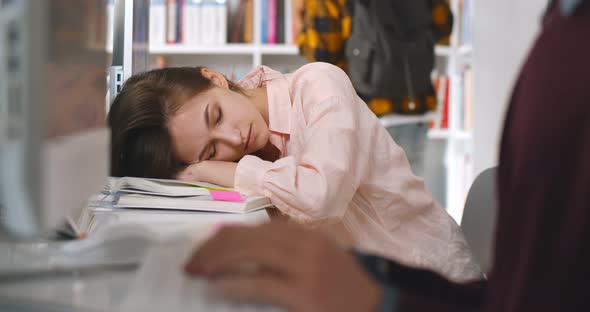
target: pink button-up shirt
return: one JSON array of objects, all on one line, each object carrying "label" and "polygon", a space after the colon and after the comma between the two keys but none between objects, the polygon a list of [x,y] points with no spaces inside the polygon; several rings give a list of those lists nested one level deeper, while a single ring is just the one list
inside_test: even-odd
[{"label": "pink button-up shirt", "polygon": [[237,83],[243,88],[250,89],[266,85],[268,98],[270,141],[281,152],[281,158],[272,163],[251,155],[246,156],[239,161],[235,175],[235,188],[247,194],[259,194],[269,197],[277,208],[292,217],[304,221],[327,219],[337,219],[341,221],[358,248],[396,260],[406,264],[434,270],[454,280],[465,280],[481,276],[479,269],[474,262],[459,227],[428,193],[422,179],[412,174],[409,163],[403,150],[396,144],[377,118],[357,95],[347,75],[337,67],[326,63],[310,63],[292,73],[284,75],[265,66],[258,67]]}]

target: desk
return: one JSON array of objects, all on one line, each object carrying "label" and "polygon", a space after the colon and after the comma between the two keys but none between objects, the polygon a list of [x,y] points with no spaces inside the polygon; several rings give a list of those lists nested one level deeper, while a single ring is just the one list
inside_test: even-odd
[{"label": "desk", "polygon": [[[12,300],[24,302],[28,304],[23,311],[36,311],[35,307],[41,307],[43,311],[111,311],[121,303],[128,291],[130,285],[138,273],[137,267],[97,269],[15,279],[0,280],[0,310],[6,309],[2,304]],[[99,221],[98,228],[117,222],[126,222],[143,223],[158,231],[164,233],[168,231],[190,231],[199,228],[205,229],[207,225],[221,223],[257,223],[269,220],[269,216],[266,210],[261,210],[245,215],[234,215],[218,213],[210,213],[150,210],[128,211],[111,211],[98,209],[95,213]],[[3,252],[0,261],[10,256]],[[40,248],[52,248],[50,245]]]},{"label": "desk", "polygon": [[[22,311],[38,311],[33,307],[43,307],[42,311],[111,311],[121,303],[136,272],[136,269],[113,270],[86,272],[74,272],[34,278],[0,282],[0,302],[6,302],[24,303],[27,308]],[[2,304],[0,303],[0,309],[4,311]]]}]

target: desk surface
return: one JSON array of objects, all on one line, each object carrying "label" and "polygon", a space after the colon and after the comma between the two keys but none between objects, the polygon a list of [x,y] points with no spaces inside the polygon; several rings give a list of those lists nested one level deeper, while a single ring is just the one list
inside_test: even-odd
[{"label": "desk surface", "polygon": [[0,301],[2,297],[30,304],[61,307],[70,307],[76,310],[84,310],[111,311],[121,303],[128,290],[137,269],[127,269],[125,270],[100,270],[89,272],[72,272],[68,273],[0,282]]},{"label": "desk surface", "polygon": [[[33,303],[39,303],[43,306],[54,304],[58,307],[72,307],[74,311],[87,309],[101,311],[110,311],[120,303],[128,292],[129,286],[137,274],[138,269],[129,267],[116,269],[112,268],[75,271],[63,273],[22,278],[0,279],[0,304],[3,298],[11,298],[15,300]],[[172,228],[176,231],[180,229],[190,230],[197,227],[194,225],[214,224],[228,222],[234,217],[234,222],[240,222],[240,217],[217,213],[211,214],[202,214],[154,211],[129,212],[125,213],[117,212],[117,217],[113,218],[116,214],[101,210],[100,214],[105,218],[112,218],[106,223],[119,222],[136,222],[148,224],[158,230],[166,231]],[[251,223],[269,220],[268,214],[264,209],[244,216]],[[46,310],[59,311],[63,309],[56,308]],[[64,309],[65,312],[72,309]]]}]

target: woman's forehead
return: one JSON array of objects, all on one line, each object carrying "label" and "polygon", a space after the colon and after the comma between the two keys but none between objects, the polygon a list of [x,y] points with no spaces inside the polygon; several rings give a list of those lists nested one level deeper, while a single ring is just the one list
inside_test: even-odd
[{"label": "woman's forehead", "polygon": [[204,110],[206,103],[187,103],[186,107],[171,117],[168,125],[174,148],[177,155],[182,161],[189,163],[195,161],[199,151],[206,143],[206,137],[205,133],[207,130],[204,119]]},{"label": "woman's forehead", "polygon": [[202,110],[208,101],[209,103],[212,98],[213,98],[213,95],[209,93],[210,90],[209,90],[202,92],[191,97],[186,100],[181,106],[177,113],[177,115],[178,115],[189,110],[194,112],[196,110]]}]

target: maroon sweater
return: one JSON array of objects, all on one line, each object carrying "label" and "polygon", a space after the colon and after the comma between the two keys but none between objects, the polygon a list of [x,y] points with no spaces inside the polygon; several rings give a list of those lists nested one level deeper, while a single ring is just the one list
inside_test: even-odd
[{"label": "maroon sweater", "polygon": [[502,140],[498,181],[499,209],[493,270],[487,282],[482,281],[466,285],[452,284],[433,274],[424,271],[412,270],[392,264],[390,278],[402,292],[400,311],[508,311],[512,312],[563,311],[590,311],[588,284],[590,284],[590,1],[585,0],[573,16],[565,18],[554,8],[544,19],[543,30],[530,53],[516,85],[507,116]]}]

